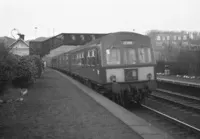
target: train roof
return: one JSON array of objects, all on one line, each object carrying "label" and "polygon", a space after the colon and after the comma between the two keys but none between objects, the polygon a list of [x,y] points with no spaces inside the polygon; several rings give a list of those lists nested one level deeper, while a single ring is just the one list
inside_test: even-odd
[{"label": "train roof", "polygon": [[100,42],[101,40],[110,36],[114,36],[123,35],[128,34],[126,35],[131,35],[131,34],[136,37],[147,38],[150,40],[149,36],[140,34],[138,33],[131,32],[125,31],[119,31],[121,32],[116,32],[110,33],[106,35],[101,36],[101,37],[89,42],[84,45],[82,45],[77,48],[70,50],[67,52],[62,53],[54,57],[57,57],[67,53],[72,53],[76,51],[78,51],[84,48],[88,47],[88,45],[96,44],[100,44]]},{"label": "train roof", "polygon": [[114,32],[107,35],[114,34],[131,34],[140,36],[149,37],[147,35],[143,35],[138,33],[127,31],[121,31],[117,32]]},{"label": "train roof", "polygon": [[148,38],[150,40],[149,36],[140,34],[138,33],[130,32],[126,31],[122,32],[123,31],[119,32],[110,33],[106,35],[92,41],[82,46],[80,46],[80,47],[69,51],[70,53],[76,51],[80,50],[88,46],[89,45],[95,44],[99,44],[101,40],[107,37],[115,35],[115,36],[118,35],[126,35],[124,34],[131,35],[132,33],[133,36],[142,37]]}]

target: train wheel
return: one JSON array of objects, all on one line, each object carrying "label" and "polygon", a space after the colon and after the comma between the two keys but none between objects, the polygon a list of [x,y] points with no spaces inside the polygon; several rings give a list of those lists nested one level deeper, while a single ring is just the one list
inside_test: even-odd
[{"label": "train wheel", "polygon": [[89,80],[87,83],[87,84],[89,88],[92,88],[92,84]]},{"label": "train wheel", "polygon": [[125,107],[124,96],[124,92],[120,92],[119,96],[120,94],[120,102],[121,106]]},{"label": "train wheel", "polygon": [[93,83],[91,83],[91,87],[94,91],[95,89],[95,84]]},{"label": "train wheel", "polygon": [[126,108],[130,108],[134,106],[136,102],[135,95],[135,90],[133,89],[129,90],[126,90],[124,94],[124,96]]},{"label": "train wheel", "polygon": [[138,97],[136,102],[137,106],[141,106],[142,103],[144,103],[144,97],[141,93]]},{"label": "train wheel", "polygon": [[84,78],[83,83],[85,86],[86,84],[86,80]]},{"label": "train wheel", "polygon": [[113,92],[111,95],[111,100],[114,102],[116,102],[116,96]]},{"label": "train wheel", "polygon": [[124,107],[127,108],[129,107],[130,101],[128,95],[128,91],[124,91],[123,94]]},{"label": "train wheel", "polygon": [[87,86],[88,86],[88,82],[90,81],[86,80],[85,80],[84,84]]},{"label": "train wheel", "polygon": [[117,93],[116,95],[115,93],[115,101],[118,105],[119,103],[119,99],[117,98],[119,98]]},{"label": "train wheel", "polygon": [[95,84],[94,90],[97,92],[99,92],[99,88],[98,85]]}]

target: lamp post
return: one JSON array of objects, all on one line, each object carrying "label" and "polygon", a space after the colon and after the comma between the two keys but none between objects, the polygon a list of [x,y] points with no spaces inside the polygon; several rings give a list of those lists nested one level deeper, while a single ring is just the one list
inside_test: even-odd
[{"label": "lamp post", "polygon": [[[20,34],[19,30],[15,28],[11,30],[11,36],[15,39],[16,39],[14,35],[13,36],[13,31],[17,31],[17,35]],[[18,49],[17,48],[16,46],[16,53]],[[10,51],[12,49],[11,47]],[[20,37],[20,36],[19,35],[19,37]]]},{"label": "lamp post", "polygon": [[34,30],[35,28],[35,40],[37,36],[36,37],[37,33],[37,29],[39,28],[35,27]]},{"label": "lamp post", "polygon": [[17,31],[17,35],[18,34],[20,33],[18,29],[14,28],[11,30],[11,36],[15,39],[16,39],[14,35],[13,36],[13,31]]},{"label": "lamp post", "polygon": [[54,37],[55,29],[55,28],[53,28],[53,35]]}]

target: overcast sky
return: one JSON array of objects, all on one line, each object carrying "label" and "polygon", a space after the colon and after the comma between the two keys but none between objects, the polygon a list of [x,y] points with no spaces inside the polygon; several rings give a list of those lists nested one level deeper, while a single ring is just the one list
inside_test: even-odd
[{"label": "overcast sky", "polygon": [[[63,32],[66,33],[106,33],[120,31],[132,31],[133,29],[140,34],[152,29],[167,30],[180,30],[193,31],[195,30],[200,31],[200,0],[97,0],[29,0],[0,0],[0,36],[11,36],[11,30],[16,27],[21,33],[25,34],[25,39],[35,39],[35,33],[37,37],[43,36],[48,37],[53,35],[53,27],[55,36],[56,35]],[[36,33],[35,27],[38,28]]]}]

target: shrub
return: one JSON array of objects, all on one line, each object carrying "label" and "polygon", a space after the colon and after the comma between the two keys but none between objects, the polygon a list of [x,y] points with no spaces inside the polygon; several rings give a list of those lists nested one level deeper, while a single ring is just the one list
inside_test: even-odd
[{"label": "shrub", "polygon": [[36,77],[37,71],[37,66],[36,66],[34,61],[31,56],[26,56],[19,58],[19,61],[14,70],[14,77],[12,81],[12,82],[15,87],[26,88],[33,83]]},{"label": "shrub", "polygon": [[0,61],[4,60],[7,55],[8,55],[8,50],[5,45],[5,44],[0,42]]},{"label": "shrub", "polygon": [[14,55],[9,53],[7,49],[1,44],[0,45],[0,93],[4,91],[5,87],[10,80],[11,82],[13,75],[13,69],[17,63],[18,60],[17,59]]},{"label": "shrub", "polygon": [[8,52],[8,50],[1,46],[0,51],[1,56],[0,57],[0,92],[4,91],[6,85],[11,82],[14,87],[26,88],[28,87],[35,81],[36,77],[40,77],[42,72],[42,61],[41,61],[39,56],[34,56],[36,55],[30,56],[22,56],[14,55]]},{"label": "shrub", "polygon": [[37,77],[41,77],[42,72],[42,68],[43,64],[42,66],[42,61],[39,56],[35,55],[32,55],[31,57],[35,63],[35,64],[37,68],[37,75],[36,73]]}]

